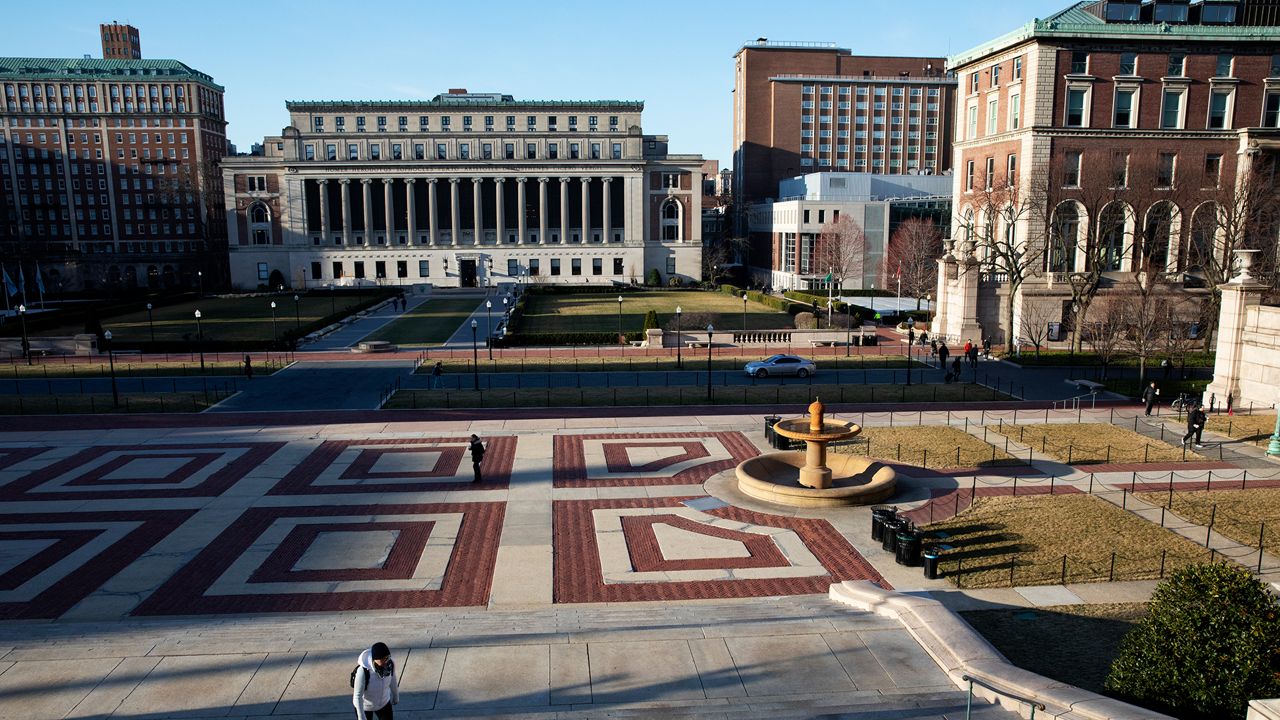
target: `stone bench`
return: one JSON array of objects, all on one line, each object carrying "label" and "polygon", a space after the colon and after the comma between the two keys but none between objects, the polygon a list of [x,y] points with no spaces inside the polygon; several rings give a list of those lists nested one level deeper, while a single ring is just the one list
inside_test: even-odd
[{"label": "stone bench", "polygon": [[352,351],[358,353],[368,353],[391,352],[398,350],[396,346],[387,341],[361,341]]},{"label": "stone bench", "polygon": [[1094,381],[1079,379],[1068,379],[1064,381],[1068,384],[1076,386],[1079,391],[1090,393],[1098,393],[1104,391],[1105,387],[1102,383]]}]

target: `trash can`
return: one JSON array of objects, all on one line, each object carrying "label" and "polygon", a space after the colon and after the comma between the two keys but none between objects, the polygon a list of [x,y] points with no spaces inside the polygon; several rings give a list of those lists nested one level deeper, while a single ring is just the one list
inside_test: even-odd
[{"label": "trash can", "polygon": [[929,550],[922,553],[923,565],[923,571],[925,579],[938,579],[939,575],[938,566],[940,554],[934,550]]},{"label": "trash can", "polygon": [[903,528],[896,533],[896,542],[895,561],[901,565],[914,566],[920,564],[922,540],[921,533],[914,529]]},{"label": "trash can", "polygon": [[901,518],[894,517],[885,520],[883,524],[883,532],[881,540],[883,550],[893,553],[897,548],[897,535],[899,530],[907,527],[907,521]]},{"label": "trash can", "polygon": [[885,522],[888,520],[896,519],[896,507],[880,505],[871,507],[872,518],[871,531],[871,536],[873,541],[883,541]]},{"label": "trash can", "polygon": [[764,434],[766,443],[772,447],[776,447],[774,426],[781,418],[775,415],[764,416]]}]

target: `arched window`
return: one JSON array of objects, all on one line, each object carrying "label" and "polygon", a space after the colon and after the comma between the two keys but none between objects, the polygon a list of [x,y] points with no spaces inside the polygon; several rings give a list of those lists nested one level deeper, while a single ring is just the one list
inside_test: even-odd
[{"label": "arched window", "polygon": [[1195,209],[1192,219],[1190,241],[1187,247],[1186,257],[1182,264],[1188,270],[1201,270],[1218,267],[1220,223],[1217,204],[1207,201]]},{"label": "arched window", "polygon": [[1059,273],[1075,271],[1075,254],[1079,236],[1079,211],[1073,202],[1066,202],[1055,208],[1050,243],[1046,260],[1048,271]]},{"label": "arched window", "polygon": [[271,243],[270,212],[263,203],[254,203],[249,210],[250,224],[249,228],[252,244],[257,245],[266,245]]},{"label": "arched window", "polygon": [[665,242],[678,242],[682,240],[682,226],[681,217],[683,208],[677,200],[672,198],[665,201],[660,209],[661,231],[661,239]]},{"label": "arched window", "polygon": [[975,228],[974,224],[975,218],[973,208],[966,208],[962,216],[963,232],[963,238],[965,242],[972,242],[974,239],[974,232]]},{"label": "arched window", "polygon": [[270,222],[270,217],[267,209],[262,203],[256,203],[250,207],[250,222],[254,224],[265,224]]},{"label": "arched window", "polygon": [[1104,272],[1121,270],[1124,251],[1127,215],[1125,206],[1120,203],[1111,203],[1101,213],[1099,223],[1099,240],[1101,244],[1098,255],[1101,265],[1100,270]]},{"label": "arched window", "polygon": [[1177,236],[1177,224],[1179,220],[1176,206],[1168,201],[1160,201],[1152,206],[1148,211],[1141,242],[1139,260],[1153,269],[1160,270],[1167,268],[1171,257],[1171,247]]}]

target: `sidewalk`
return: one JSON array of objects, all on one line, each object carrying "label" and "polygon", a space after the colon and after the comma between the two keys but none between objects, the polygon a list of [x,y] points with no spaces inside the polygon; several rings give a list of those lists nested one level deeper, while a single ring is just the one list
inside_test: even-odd
[{"label": "sidewalk", "polygon": [[372,309],[365,316],[345,325],[315,342],[301,347],[302,352],[346,349],[355,346],[359,341],[422,304],[430,300],[432,296],[406,293],[406,310],[402,312],[394,309],[392,301],[386,301]]}]

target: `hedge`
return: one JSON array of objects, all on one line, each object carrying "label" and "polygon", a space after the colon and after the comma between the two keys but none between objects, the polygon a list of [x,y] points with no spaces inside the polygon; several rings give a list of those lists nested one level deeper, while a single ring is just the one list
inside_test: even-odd
[{"label": "hedge", "polygon": [[[796,313],[811,310],[808,306],[749,289],[746,293],[749,300],[759,303],[771,308],[794,316]],[[727,284],[719,285],[719,291],[723,293],[741,297],[744,291],[736,286]]]},{"label": "hedge", "polygon": [[[91,321],[96,321],[100,324],[103,319],[118,315],[141,311],[149,303],[158,308],[185,302],[195,298],[197,294],[192,291],[167,295],[143,295],[129,299],[86,302],[64,307],[52,312],[28,315],[26,324],[28,333],[34,334],[68,325],[84,325]],[[14,322],[0,327],[0,336],[11,336],[16,337],[21,335],[20,323]]]},{"label": "hedge", "polygon": [[582,285],[536,284],[525,286],[525,293],[531,294],[548,295],[575,294],[611,294],[621,292],[643,292],[646,288],[642,286],[626,284],[620,285],[610,285],[602,283],[595,285],[586,284]]},{"label": "hedge", "polygon": [[[577,345],[618,345],[618,334],[609,332],[569,332],[567,333],[511,333],[501,338],[495,338],[494,347],[531,347]],[[624,335],[627,342],[644,340],[644,332],[629,332]]]}]

